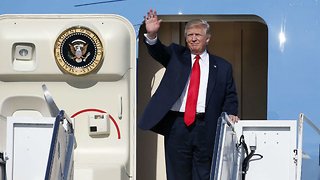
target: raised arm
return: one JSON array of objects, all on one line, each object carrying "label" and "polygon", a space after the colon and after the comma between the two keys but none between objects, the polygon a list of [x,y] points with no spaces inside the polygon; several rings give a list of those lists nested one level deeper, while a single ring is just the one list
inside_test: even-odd
[{"label": "raised arm", "polygon": [[163,20],[159,19],[158,19],[156,10],[154,10],[150,9],[147,14],[148,15],[144,16],[145,24],[146,26],[147,36],[149,39],[153,39],[156,38],[158,30],[159,30],[161,21]]}]

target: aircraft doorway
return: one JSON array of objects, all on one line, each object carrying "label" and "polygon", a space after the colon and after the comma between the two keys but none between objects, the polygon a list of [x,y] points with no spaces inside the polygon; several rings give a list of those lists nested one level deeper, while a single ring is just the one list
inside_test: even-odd
[{"label": "aircraft doorway", "polygon": [[[189,20],[198,18],[207,20],[211,27],[213,34],[208,46],[208,51],[213,54],[223,57],[231,63],[233,67],[233,74],[236,84],[239,101],[239,117],[242,119],[267,119],[267,90],[268,68],[268,29],[266,24],[260,17],[251,15],[230,15],[194,16],[180,15],[178,16],[158,16],[163,20],[158,35],[163,43],[168,45],[173,42],[178,44],[185,45],[184,32],[185,23]],[[144,23],[139,30],[138,59],[137,67],[138,71],[137,89],[138,87],[137,108],[137,112],[138,120],[150,98],[158,86],[164,72],[164,68],[149,55],[143,41],[143,34],[146,33]],[[159,180],[165,178],[165,173],[158,171],[163,171],[164,165],[163,147],[161,144],[161,139],[156,134],[138,130],[138,159],[137,172],[137,178],[143,180]],[[145,148],[148,148],[148,154],[145,153]],[[143,160],[139,158],[143,156]]]}]

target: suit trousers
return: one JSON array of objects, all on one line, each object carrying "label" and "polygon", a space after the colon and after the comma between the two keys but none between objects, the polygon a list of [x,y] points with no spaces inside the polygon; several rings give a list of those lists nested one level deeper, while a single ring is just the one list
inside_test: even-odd
[{"label": "suit trousers", "polygon": [[169,112],[166,117],[171,127],[167,134],[165,134],[165,152],[166,162],[167,180],[209,180],[210,174],[212,155],[208,148],[207,130],[206,123],[203,119],[197,117],[194,123],[190,126],[186,126],[184,122],[183,116],[180,116],[175,113]]}]

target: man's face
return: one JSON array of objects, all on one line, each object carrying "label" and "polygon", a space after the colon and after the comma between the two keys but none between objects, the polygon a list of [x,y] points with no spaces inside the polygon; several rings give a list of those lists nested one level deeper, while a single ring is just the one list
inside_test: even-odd
[{"label": "man's face", "polygon": [[200,54],[205,50],[210,38],[208,35],[206,35],[205,29],[201,26],[194,26],[187,29],[186,34],[186,41],[191,53],[196,54]]}]

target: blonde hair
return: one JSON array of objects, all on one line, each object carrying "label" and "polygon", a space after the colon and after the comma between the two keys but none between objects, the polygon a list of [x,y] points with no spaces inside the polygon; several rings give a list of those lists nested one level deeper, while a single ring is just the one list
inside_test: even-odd
[{"label": "blonde hair", "polygon": [[207,21],[199,19],[195,19],[191,20],[186,24],[184,33],[186,38],[187,34],[187,30],[193,27],[197,26],[201,26],[205,29],[206,35],[211,36],[210,26],[207,22]]}]

